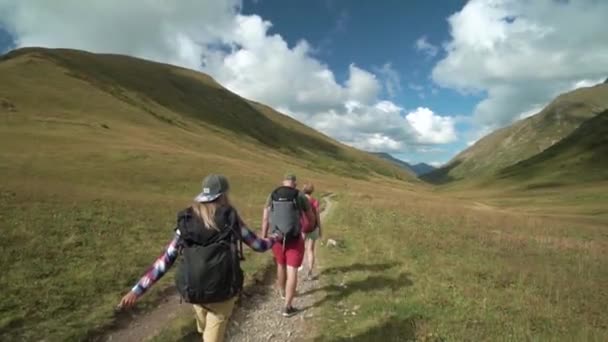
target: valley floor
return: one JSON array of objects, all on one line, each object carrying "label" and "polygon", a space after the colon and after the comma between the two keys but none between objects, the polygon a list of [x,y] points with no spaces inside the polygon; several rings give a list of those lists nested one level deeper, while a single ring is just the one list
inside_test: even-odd
[{"label": "valley floor", "polygon": [[[413,341],[605,341],[608,337],[608,316],[604,312],[608,299],[604,284],[608,283],[608,241],[605,234],[605,227],[556,221],[529,215],[495,210],[480,203],[460,203],[436,197],[389,190],[372,198],[362,187],[355,191],[340,194],[337,200],[339,204],[328,219],[326,236],[339,242],[336,247],[324,246],[319,248],[323,263],[318,282],[304,285],[298,300],[308,308],[302,315],[286,323],[275,313],[280,306],[270,284],[262,293],[246,299],[245,311],[241,311],[231,329],[233,341]],[[176,333],[192,332],[192,317],[180,330],[173,327],[159,336],[160,341],[176,340]],[[256,322],[254,332],[244,336],[240,330],[250,322]]]}]

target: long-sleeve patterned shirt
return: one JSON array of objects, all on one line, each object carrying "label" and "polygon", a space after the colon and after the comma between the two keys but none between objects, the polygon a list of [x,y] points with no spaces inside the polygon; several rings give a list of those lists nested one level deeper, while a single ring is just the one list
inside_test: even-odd
[{"label": "long-sleeve patterned shirt", "polygon": [[[161,278],[162,278],[175,262],[178,256],[181,246],[181,239],[179,231],[176,231],[175,236],[167,246],[164,252],[156,260],[131,290],[139,297],[142,295]],[[273,245],[275,241],[274,238],[263,239],[257,237],[255,233],[242,224],[241,227],[241,233],[242,241],[256,252],[263,252],[269,250]]]}]

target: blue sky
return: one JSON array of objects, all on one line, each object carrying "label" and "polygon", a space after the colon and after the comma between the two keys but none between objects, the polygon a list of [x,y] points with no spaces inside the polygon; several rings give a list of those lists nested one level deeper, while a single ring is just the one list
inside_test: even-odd
[{"label": "blue sky", "polygon": [[[249,0],[244,3],[243,12],[260,15],[274,24],[270,32],[279,34],[292,46],[303,38],[316,48],[315,55],[332,69],[340,82],[348,78],[348,65],[353,63],[367,70],[378,69],[388,62],[399,75],[401,86],[392,97],[385,93],[387,97],[406,108],[430,107],[439,114],[465,116],[471,113],[476,103],[480,100],[479,96],[461,94],[451,89],[442,89],[431,80],[430,74],[435,62],[443,56],[440,50],[434,57],[416,50],[416,41],[422,37],[436,45],[449,41],[448,17],[462,8],[466,1],[461,0],[432,2],[428,1],[401,1],[397,0],[383,1],[380,7],[375,2],[330,0],[314,1]],[[419,153],[414,148],[393,155],[414,162],[420,161],[429,162],[446,161],[458,151],[466,147],[466,141],[460,140],[445,146],[435,146],[436,152]],[[467,123],[458,123],[458,129],[462,132],[468,128]]]},{"label": "blue sky", "polygon": [[600,82],[608,76],[608,40],[603,23],[608,15],[608,1],[584,0],[499,0],[402,1],[290,0],[186,0],[175,2],[148,0],[88,2],[76,1],[55,2],[51,7],[44,1],[0,1],[0,51],[23,46],[59,47],[125,54],[179,65],[208,73],[229,89],[245,97],[265,103],[345,143],[365,150],[388,152],[410,162],[443,163],[487,133],[537,112],[559,93]]}]

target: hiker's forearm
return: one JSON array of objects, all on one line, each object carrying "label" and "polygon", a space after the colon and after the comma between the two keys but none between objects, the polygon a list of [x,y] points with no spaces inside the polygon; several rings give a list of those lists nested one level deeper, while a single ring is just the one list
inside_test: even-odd
[{"label": "hiker's forearm", "polygon": [[178,234],[176,234],[173,239],[168,245],[163,253],[156,260],[132,289],[132,290],[138,297],[142,295],[161,278],[162,278],[174,263],[177,258],[179,249],[179,242],[180,238]]},{"label": "hiker's forearm", "polygon": [[263,213],[262,228],[262,237],[264,237],[264,238],[268,236],[269,225],[268,210],[269,209],[265,208]]},{"label": "hiker's forearm", "polygon": [[252,231],[243,225],[241,228],[241,235],[243,242],[256,252],[264,252],[270,249],[273,245],[275,241],[271,238],[267,239],[268,238],[260,238]]}]

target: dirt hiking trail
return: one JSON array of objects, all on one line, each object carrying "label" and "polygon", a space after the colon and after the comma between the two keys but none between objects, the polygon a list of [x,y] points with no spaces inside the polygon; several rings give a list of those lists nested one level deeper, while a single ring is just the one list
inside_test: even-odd
[{"label": "dirt hiking trail", "polygon": [[[307,322],[313,318],[312,307],[315,302],[315,297],[311,295],[297,296],[294,300],[294,306],[301,310],[298,314],[290,318],[282,318],[279,311],[283,308],[284,302],[277,293],[274,280],[276,271],[273,264],[272,275],[267,277],[265,283],[255,288],[252,297],[244,297],[241,305],[236,311],[230,324],[226,341],[233,342],[302,341],[310,334]],[[306,280],[303,272],[299,273],[297,290],[299,294],[306,294],[319,287],[319,279]],[[325,196],[324,200],[326,205],[321,215],[321,220],[324,221],[326,216],[331,210],[333,203],[330,196]],[[315,275],[318,274],[320,268],[317,268]],[[317,259],[317,267],[319,262]]]},{"label": "dirt hiking trail", "polygon": [[[297,296],[294,300],[294,305],[301,311],[296,315],[288,319],[279,315],[283,305],[283,301],[277,293],[275,287],[276,271],[273,263],[264,273],[264,281],[247,289],[233,315],[232,316],[225,341],[229,342],[288,341],[300,341],[305,339],[309,332],[307,321],[313,319],[312,308],[316,298],[311,295]],[[144,341],[152,339],[164,329],[169,322],[181,315],[193,315],[192,305],[185,303],[180,303],[180,297],[172,287],[154,309],[142,313],[135,309],[121,314],[114,329],[107,333],[99,340],[116,342],[131,341]],[[304,272],[300,272],[298,279],[298,294],[304,294],[309,293],[320,286],[319,279],[308,280],[304,279]],[[331,194],[324,197],[325,207],[320,215],[323,222],[327,215],[332,209],[333,203]],[[193,334],[183,339],[187,341],[202,341],[201,335]],[[317,256],[317,269],[315,275],[319,273],[319,261]]]}]

